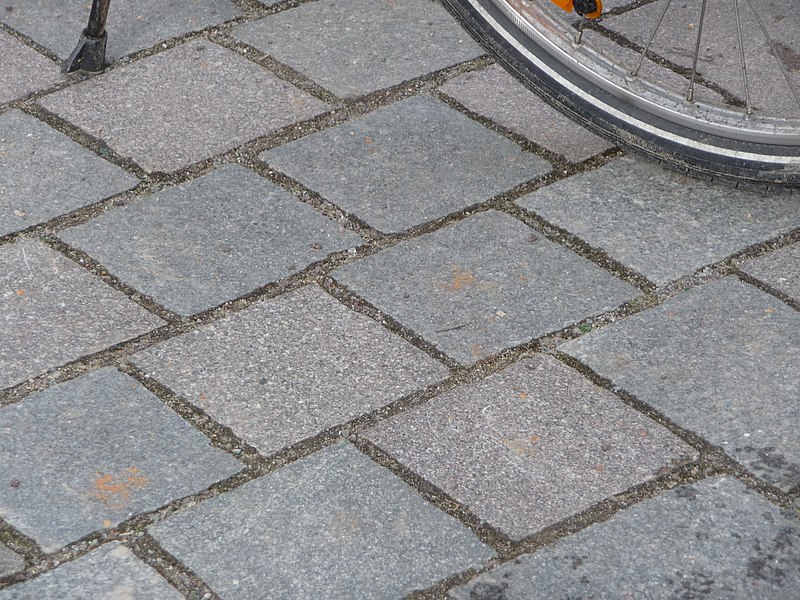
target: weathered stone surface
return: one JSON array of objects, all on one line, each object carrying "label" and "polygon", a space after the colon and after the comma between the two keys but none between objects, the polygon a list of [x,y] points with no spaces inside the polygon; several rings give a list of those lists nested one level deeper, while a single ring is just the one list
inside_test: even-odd
[{"label": "weathered stone surface", "polygon": [[27,228],[132,188],[138,184],[138,180],[35,118],[16,110],[0,114],[0,156],[2,160],[0,171],[0,236]]},{"label": "weathered stone surface", "polygon": [[89,598],[103,598],[123,600],[183,600],[183,596],[156,571],[138,559],[132,552],[118,542],[106,544],[86,555],[26,582],[15,585],[0,591],[0,600],[85,600]]},{"label": "weathered stone surface", "polygon": [[428,503],[404,482],[343,442],[149,527],[148,531],[171,553],[204,579],[224,600],[251,600],[292,598],[298,600],[325,598],[333,600],[400,598],[459,571],[482,564],[495,554],[478,541],[468,529]]},{"label": "weathered stone surface", "polygon": [[156,379],[162,382],[254,445],[263,453],[268,454],[390,403],[416,390],[445,378],[449,372],[443,366],[367,317],[349,310],[315,285],[274,299],[258,303],[243,311],[161,344],[135,356],[134,362]]},{"label": "weathered stone surface", "polygon": [[25,565],[23,558],[2,544],[0,544],[0,577],[4,577],[10,575],[23,569]]},{"label": "weathered stone surface", "polygon": [[776,289],[786,294],[800,303],[800,243],[796,243],[759,258],[746,264],[741,268],[744,272],[766,283]]},{"label": "weathered stone surface", "polygon": [[[108,37],[106,60],[112,62],[123,56],[154,45],[162,40],[174,37],[237,17],[242,13],[233,2],[226,0],[193,0],[189,2],[178,0],[136,0],[136,2],[111,2],[107,23]],[[79,35],[87,24],[91,5],[90,1],[68,3],[57,0],[5,0],[6,11],[0,12],[0,21],[29,36],[65,60],[78,42]]]},{"label": "weathered stone surface", "polygon": [[0,389],[16,384],[60,365],[145,333],[165,323],[161,320],[61,255],[39,242],[23,240],[0,247],[0,313],[2,317],[3,341],[0,356]]},{"label": "weathered stone surface", "polygon": [[800,204],[788,195],[779,194],[766,196],[693,179],[670,172],[656,165],[631,158],[620,158],[601,168],[571,177],[540,189],[518,201],[522,207],[534,211],[548,221],[573,233],[658,284],[665,284],[682,276],[691,274],[703,266],[720,261],[740,250],[800,226]]},{"label": "weathered stone surface", "polygon": [[276,77],[261,67],[205,39],[199,39],[70,87],[42,98],[41,104],[95,136],[102,138],[112,149],[130,158],[149,171],[171,171],[220,153],[297,121],[309,118],[326,110],[327,105]]},{"label": "weathered stone surface", "polygon": [[358,245],[362,238],[331,221],[281,188],[240,166],[228,165],[191,182],[107,213],[85,224],[62,232],[60,238],[84,250],[120,279],[168,308],[183,314],[192,314],[233,299],[268,283],[280,280],[335,251]]},{"label": "weathered stone surface", "polygon": [[757,475],[786,490],[800,483],[800,438],[797,434],[800,411],[800,314],[773,297],[734,278],[726,278],[679,295],[657,307],[560,346],[562,350],[578,358],[600,374],[652,406],[681,426],[697,433],[722,449]]},{"label": "weathered stone surface", "polygon": [[489,211],[471,217],[434,233],[407,240],[389,249],[334,271],[334,277],[462,363],[469,364],[506,348],[518,345],[582,319],[608,310],[634,298],[637,290],[563,247],[551,242],[521,222],[503,213]]},{"label": "weathered stone surface", "polygon": [[332,202],[382,231],[397,232],[488,199],[497,194],[549,171],[550,164],[427,95],[405,100],[355,120],[261,154],[259,158],[315,190]]},{"label": "weathered stone surface", "polygon": [[54,84],[62,79],[58,65],[35,50],[27,46],[12,35],[0,30],[0,54],[3,58],[3,75],[0,79],[0,104],[11,101]]},{"label": "weathered stone surface", "polygon": [[459,600],[525,600],[563,598],[705,598],[721,600],[757,598],[767,600],[785,600],[800,587],[800,526],[796,520],[735,480],[714,478],[673,490],[618,513],[607,522],[597,524],[528,555],[507,563],[450,592],[450,596]]},{"label": "weathered stone surface", "polygon": [[492,65],[484,70],[466,73],[448,82],[438,89],[456,100],[468,109],[490,119],[499,124],[574,162],[583,161],[612,147],[610,143],[596,136],[552,108],[508,74],[504,69],[497,65]]},{"label": "weathered stone surface", "polygon": [[339,96],[355,96],[386,87],[480,56],[483,52],[442,7],[425,0],[393,0],[389,2],[376,2],[372,0],[352,0],[345,2],[334,0],[319,0],[234,29],[234,37],[257,48],[296,69]]},{"label": "weathered stone surface", "polygon": [[111,368],[104,368],[30,396],[21,402],[0,409],[0,517],[36,541],[45,552],[52,552],[96,530],[110,528],[135,514],[155,509],[175,499],[195,493],[238,472],[242,465],[223,451],[211,448],[208,439],[164,405],[152,394],[131,378]]},{"label": "weathered stone surface", "polygon": [[615,494],[646,481],[693,457],[696,452],[658,425],[553,358],[540,356],[514,365],[475,384],[461,386],[421,406],[385,421],[363,434],[409,468],[469,507],[475,514],[513,538],[520,539]]}]

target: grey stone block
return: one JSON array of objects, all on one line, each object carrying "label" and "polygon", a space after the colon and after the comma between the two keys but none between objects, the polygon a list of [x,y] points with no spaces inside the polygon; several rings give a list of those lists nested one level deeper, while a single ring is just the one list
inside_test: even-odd
[{"label": "grey stone block", "polygon": [[0,544],[0,578],[10,575],[22,570],[25,565],[24,559],[1,543]]},{"label": "grey stone block", "polygon": [[173,500],[199,491],[238,472],[243,466],[224,451],[211,448],[208,439],[168,408],[137,382],[111,368],[103,369],[32,395],[21,402],[0,408],[0,472],[0,517],[36,541],[45,552],[52,552],[94,531],[112,527],[133,515],[155,509]]},{"label": "grey stone block", "polygon": [[158,573],[140,560],[129,549],[117,542],[112,542],[102,546],[88,554],[28,581],[0,590],[0,600],[84,600],[91,598],[103,598],[123,600],[182,600],[183,596]]},{"label": "grey stone block", "polygon": [[325,112],[327,105],[286,83],[257,65],[204,39],[199,39],[41,98],[42,105],[107,143],[112,149],[132,159],[148,170],[171,171],[225,151],[297,121]]},{"label": "grey stone block", "polygon": [[372,0],[352,0],[345,2],[334,0],[322,0],[272,15],[254,23],[240,26],[233,30],[233,36],[294,68],[339,96],[356,96],[393,85],[480,56],[483,52],[442,7],[425,0],[394,0],[390,2],[376,2]]},{"label": "grey stone block", "polygon": [[283,278],[332,252],[360,244],[360,237],[329,220],[291,194],[243,167],[230,164],[198,179],[122,208],[110,211],[83,225],[64,231],[60,235],[65,241],[86,251],[122,280],[169,308],[183,314],[195,313],[240,296],[258,287]]},{"label": "grey stone block", "polygon": [[434,508],[405,483],[343,442],[147,528],[160,544],[201,577],[223,600],[314,599],[388,599],[405,597],[414,590],[424,588],[456,572],[484,563],[495,554],[457,521]]},{"label": "grey stone block", "polygon": [[734,278],[726,278],[681,294],[657,307],[565,344],[561,348],[664,414],[679,425],[695,432],[722,449],[757,475],[786,490],[800,483],[800,440],[796,432],[800,417],[800,369],[800,314],[774,298]]},{"label": "grey stone block", "polygon": [[[154,45],[162,40],[177,36],[234,18],[242,14],[235,4],[226,0],[194,0],[188,3],[178,0],[138,0],[134,2],[111,2],[107,24],[108,37],[107,50],[107,61],[114,61],[123,56]],[[77,43],[79,35],[88,22],[91,2],[67,3],[56,0],[8,0],[4,5],[11,7],[0,14],[0,21],[29,36],[65,60]]]},{"label": "grey stone block", "polygon": [[417,408],[383,422],[363,434],[412,470],[469,507],[476,515],[515,539],[520,539],[629,488],[645,482],[694,456],[696,452],[663,428],[553,358],[539,356],[514,365],[475,384],[463,385]]},{"label": "grey stone block", "polygon": [[608,310],[636,297],[637,290],[563,247],[551,242],[521,222],[503,213],[489,211],[474,216],[431,234],[423,235],[334,271],[335,278],[430,341],[458,361],[468,365],[505,348],[521,344],[585,318]]},{"label": "grey stone block", "polygon": [[0,154],[3,164],[0,174],[0,236],[27,228],[134,187],[139,181],[38,120],[19,111],[13,110],[0,115]]},{"label": "grey stone block", "polygon": [[443,85],[440,90],[471,110],[533,141],[573,162],[583,161],[612,147],[610,143],[596,136],[552,108],[508,74],[504,69],[497,65],[493,65],[483,70],[464,74]]},{"label": "grey stone block", "polygon": [[251,306],[246,310],[159,345],[135,356],[134,362],[156,379],[164,383],[267,454],[385,405],[417,389],[445,378],[449,372],[443,366],[367,317],[347,309],[319,288],[311,287]]},{"label": "grey stone block", "polygon": [[742,271],[766,283],[800,302],[800,243],[796,243],[750,262],[743,266]]},{"label": "grey stone block", "polygon": [[456,600],[524,600],[566,598],[702,598],[721,600],[747,599],[782,600],[793,597],[800,586],[800,527],[797,521],[734,479],[715,478],[678,488],[619,513],[606,522],[597,524],[545,547],[534,554],[515,559],[449,592]]},{"label": "grey stone block", "polygon": [[800,205],[792,198],[782,195],[765,196],[704,182],[669,172],[660,167],[633,158],[621,158],[599,169],[571,177],[536,191],[518,201],[522,207],[534,211],[547,220],[573,233],[658,284],[664,284],[695,271],[703,266],[717,262],[746,247],[800,226]]},{"label": "grey stone block", "polygon": [[3,351],[0,355],[0,389],[16,384],[67,362],[148,332],[165,323],[59,254],[38,242],[25,240],[0,247],[0,312],[3,316]]},{"label": "grey stone block", "polygon": [[550,164],[432,98],[423,96],[405,100],[353,121],[263,153],[258,157],[315,190],[332,202],[382,231],[397,232],[485,200],[518,184],[548,172]]},{"label": "grey stone block", "polygon": [[3,58],[3,75],[0,79],[0,104],[19,98],[54,84],[62,79],[59,66],[35,50],[27,46],[8,33],[0,30],[0,54]]}]

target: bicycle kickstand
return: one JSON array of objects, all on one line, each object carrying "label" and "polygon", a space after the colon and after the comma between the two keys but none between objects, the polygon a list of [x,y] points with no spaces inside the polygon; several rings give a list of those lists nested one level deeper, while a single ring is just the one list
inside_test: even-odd
[{"label": "bicycle kickstand", "polygon": [[105,65],[105,59],[107,36],[105,25],[111,0],[93,0],[88,25],[82,32],[77,45],[63,65],[62,70],[65,74],[77,71],[83,71],[95,73],[102,71]]}]

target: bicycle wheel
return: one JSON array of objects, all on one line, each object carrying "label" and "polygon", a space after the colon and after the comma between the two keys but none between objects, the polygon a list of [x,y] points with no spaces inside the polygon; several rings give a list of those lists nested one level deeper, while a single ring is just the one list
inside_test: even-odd
[{"label": "bicycle wheel", "polygon": [[750,187],[800,189],[800,19],[787,0],[696,0],[692,2],[665,0],[605,0],[606,11],[599,19],[590,21],[562,11],[548,0],[444,0],[447,6],[473,36],[511,73],[556,108],[617,145],[693,175]]}]

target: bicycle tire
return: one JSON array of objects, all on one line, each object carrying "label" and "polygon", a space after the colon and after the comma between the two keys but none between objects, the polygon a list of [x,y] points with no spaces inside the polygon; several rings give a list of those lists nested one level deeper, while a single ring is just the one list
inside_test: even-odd
[{"label": "bicycle tire", "polygon": [[748,140],[748,134],[735,131],[708,131],[705,123],[686,118],[679,122],[662,117],[647,106],[643,107],[637,100],[613,95],[568,66],[570,61],[554,54],[554,49],[542,47],[491,0],[444,0],[444,4],[468,32],[511,74],[557,110],[625,150],[648,158],[676,170],[704,179],[721,181],[749,189],[793,191],[800,189],[800,128],[792,119],[779,136],[767,132]]}]

